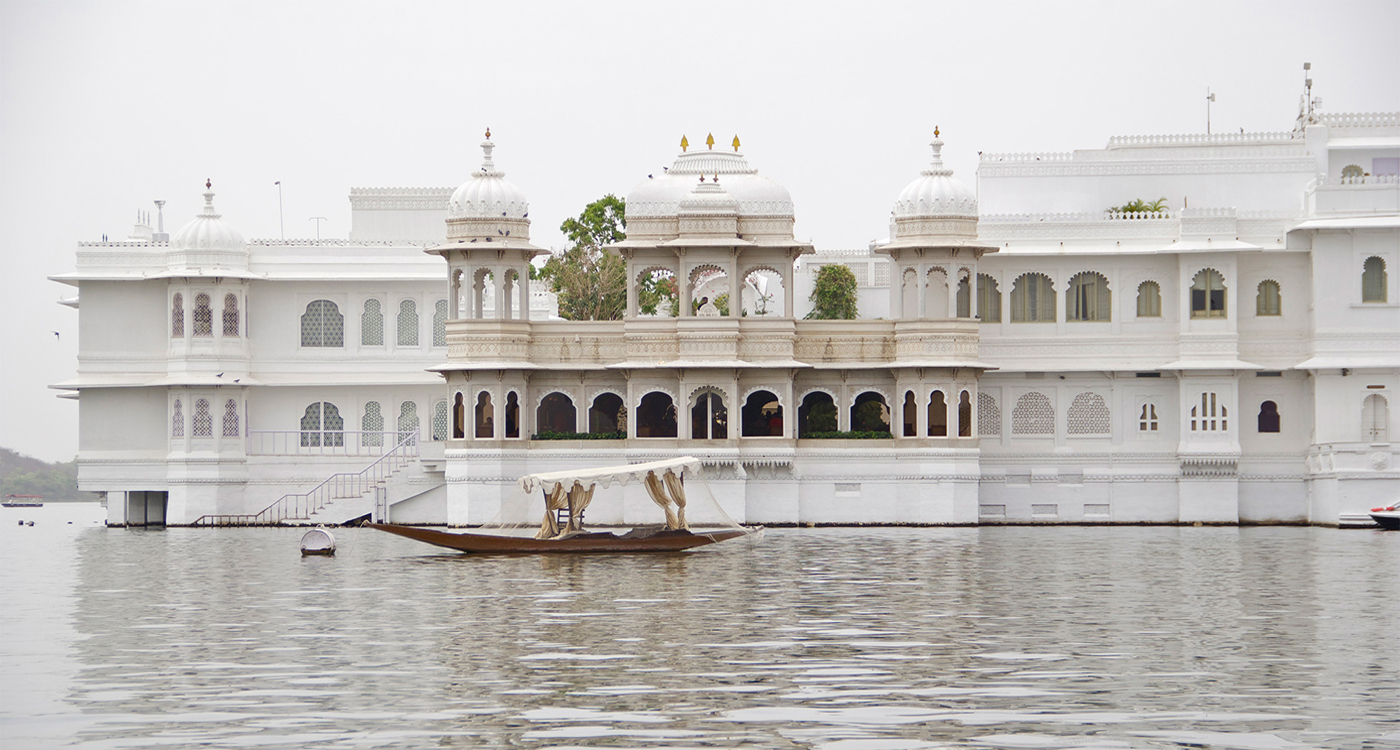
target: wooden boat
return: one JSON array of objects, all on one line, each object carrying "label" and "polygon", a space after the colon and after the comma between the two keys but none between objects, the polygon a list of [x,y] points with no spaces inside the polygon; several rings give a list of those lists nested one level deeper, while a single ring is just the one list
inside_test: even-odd
[{"label": "wooden boat", "polygon": [[[731,521],[706,490],[707,510],[721,524],[692,531],[685,515],[689,502],[683,485],[687,474],[696,478],[701,467],[698,458],[683,458],[630,465],[528,475],[517,481],[527,496],[540,489],[544,499],[544,515],[534,536],[506,533],[452,532],[437,529],[370,522],[369,527],[426,543],[470,553],[591,553],[680,551],[746,536],[762,537],[763,527],[743,527]],[[642,482],[665,522],[642,524],[620,533],[585,530],[583,520],[597,486],[624,485],[635,479]]]},{"label": "wooden boat", "polygon": [[1391,506],[1372,508],[1369,514],[1374,521],[1383,529],[1390,530],[1400,530],[1400,502]]}]

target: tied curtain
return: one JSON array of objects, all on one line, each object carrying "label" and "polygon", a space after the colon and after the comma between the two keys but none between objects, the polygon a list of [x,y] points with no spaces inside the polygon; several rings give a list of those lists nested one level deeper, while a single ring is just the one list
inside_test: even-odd
[{"label": "tied curtain", "polygon": [[[577,480],[566,494],[564,482],[557,483],[545,496],[546,509],[539,532],[535,535],[535,539],[552,539],[568,533],[582,530],[582,514],[591,502],[596,485],[591,485],[585,489]],[[569,508],[569,520],[567,528],[561,528],[558,523],[556,511]]]},{"label": "tied curtain", "polygon": [[[664,476],[664,481],[656,476],[655,472],[648,472],[644,481],[649,497],[666,513],[666,530],[688,529],[688,524],[685,517],[686,496],[681,481],[673,472],[667,471]],[[672,510],[672,505],[676,506],[677,510]]]},{"label": "tied curtain", "polygon": [[559,535],[560,531],[556,518],[555,511],[566,507],[566,500],[563,483],[559,483],[549,492],[545,496],[546,509],[540,531],[535,535],[535,539],[550,539]]}]

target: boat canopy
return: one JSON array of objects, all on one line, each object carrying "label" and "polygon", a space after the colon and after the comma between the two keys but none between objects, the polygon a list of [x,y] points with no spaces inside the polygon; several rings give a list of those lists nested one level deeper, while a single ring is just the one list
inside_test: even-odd
[{"label": "boat canopy", "polygon": [[698,472],[702,463],[696,458],[687,456],[678,458],[637,464],[532,474],[520,477],[518,484],[525,493],[533,493],[537,488],[549,492],[558,485],[570,486],[575,482],[586,487],[600,485],[606,488],[615,483],[625,485],[634,480],[645,481],[648,474],[654,472],[661,474],[669,471],[680,477],[686,472]]}]

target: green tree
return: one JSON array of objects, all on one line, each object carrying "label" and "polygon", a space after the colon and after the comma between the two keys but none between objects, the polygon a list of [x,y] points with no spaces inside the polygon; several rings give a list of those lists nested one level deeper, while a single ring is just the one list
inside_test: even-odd
[{"label": "green tree", "polygon": [[830,263],[819,267],[813,289],[809,298],[815,305],[805,319],[834,320],[851,320],[856,318],[858,313],[857,296],[857,281],[851,269],[844,264]]},{"label": "green tree", "polygon": [[836,432],[838,424],[836,408],[834,404],[826,402],[820,402],[812,406],[807,416],[807,426],[809,432]]},{"label": "green tree", "polygon": [[625,239],[625,201],[609,193],[602,198],[587,205],[578,217],[567,219],[559,226],[572,245],[562,253],[550,256],[538,275],[549,282],[551,288],[558,296],[560,317],[571,320],[620,320],[626,312],[626,273],[624,261],[618,254],[606,251],[605,246]]},{"label": "green tree", "polygon": [[656,315],[662,303],[666,303],[671,317],[679,316],[678,295],[678,286],[674,276],[652,273],[639,282],[637,290],[638,303],[640,312],[645,315]]}]

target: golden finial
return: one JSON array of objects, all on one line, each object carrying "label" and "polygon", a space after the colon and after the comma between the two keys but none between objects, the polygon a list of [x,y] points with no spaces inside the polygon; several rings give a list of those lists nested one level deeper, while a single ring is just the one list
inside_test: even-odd
[{"label": "golden finial", "polygon": [[939,137],[940,133],[938,126],[935,126],[935,137]]},{"label": "golden finial", "polygon": [[488,127],[485,132],[485,137],[486,139],[490,139],[491,135],[489,127]]},{"label": "golden finial", "polygon": [[715,141],[712,134],[708,134],[706,142],[707,145],[712,151]]},{"label": "golden finial", "polygon": [[713,175],[712,182],[717,183],[718,181],[718,176],[717,172]]},{"label": "golden finial", "polygon": [[687,149],[689,144],[687,138],[683,135],[681,140],[680,145],[684,153]]},{"label": "golden finial", "polygon": [[740,140],[737,135],[735,135],[732,142],[732,145],[735,151],[738,152],[740,147]]}]

